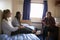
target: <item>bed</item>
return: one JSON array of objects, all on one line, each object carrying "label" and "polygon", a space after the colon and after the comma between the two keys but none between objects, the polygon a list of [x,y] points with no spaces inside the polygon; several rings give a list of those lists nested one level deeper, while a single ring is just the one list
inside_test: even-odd
[{"label": "bed", "polygon": [[32,34],[20,34],[12,36],[9,36],[5,34],[1,34],[3,35],[0,35],[0,40],[40,40],[36,35]]},{"label": "bed", "polygon": [[[0,36],[0,40],[41,40],[34,34],[20,34],[12,36],[9,36],[5,34],[1,34]],[[24,26],[31,28],[33,30],[34,30],[34,26],[30,26],[27,24],[21,24]]]}]

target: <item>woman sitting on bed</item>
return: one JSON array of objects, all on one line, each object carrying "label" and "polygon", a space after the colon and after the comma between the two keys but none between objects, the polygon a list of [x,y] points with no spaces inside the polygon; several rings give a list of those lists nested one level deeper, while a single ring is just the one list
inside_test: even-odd
[{"label": "woman sitting on bed", "polygon": [[12,21],[12,23],[14,27],[19,26],[21,26],[21,24],[20,20],[21,16],[20,12],[16,12],[16,15]]},{"label": "woman sitting on bed", "polygon": [[24,26],[20,26],[14,27],[9,19],[10,19],[11,15],[11,13],[9,9],[3,11],[2,24],[2,29],[4,34],[13,35],[20,34],[20,29],[24,29],[25,27]]},{"label": "woman sitting on bed", "polygon": [[[20,26],[22,26],[20,21],[21,15],[22,14],[18,11],[17,13],[16,11],[16,15],[12,21],[12,25],[15,27]],[[35,33],[36,31],[31,29],[27,27],[20,29],[20,33],[25,33],[23,34],[29,33],[33,33],[31,32]]]}]

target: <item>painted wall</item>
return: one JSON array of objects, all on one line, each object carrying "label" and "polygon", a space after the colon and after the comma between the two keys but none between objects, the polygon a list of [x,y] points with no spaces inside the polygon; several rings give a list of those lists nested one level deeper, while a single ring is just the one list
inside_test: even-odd
[{"label": "painted wall", "polygon": [[0,10],[9,9],[12,11],[12,0],[0,0]]},{"label": "painted wall", "polygon": [[48,11],[51,11],[52,12],[52,16],[58,18],[60,17],[60,6],[56,5],[55,4],[55,0],[48,0]]},{"label": "painted wall", "polygon": [[55,1],[53,0],[48,0],[48,11],[51,11],[52,12],[52,16],[56,17],[55,8],[56,10],[55,5]]},{"label": "painted wall", "polygon": [[20,11],[22,15],[23,11],[23,1],[25,0],[12,0],[12,9],[13,13],[12,11],[14,17],[16,13],[18,11]]},{"label": "painted wall", "polygon": [[[59,18],[60,16],[60,6],[59,8],[56,4],[55,6],[55,0],[48,0],[48,11],[51,11],[52,12],[52,16],[56,18]],[[13,9],[12,7],[13,11],[13,15],[15,15],[16,11],[21,11],[22,14],[23,12],[23,1],[19,1],[22,3],[18,3],[17,1],[13,0],[13,6],[12,4]],[[32,17],[32,21],[39,21],[41,19],[33,18]],[[32,2],[33,2],[33,1],[32,0]],[[20,6],[19,7],[19,5],[20,5]],[[38,20],[35,20],[36,19]]]}]

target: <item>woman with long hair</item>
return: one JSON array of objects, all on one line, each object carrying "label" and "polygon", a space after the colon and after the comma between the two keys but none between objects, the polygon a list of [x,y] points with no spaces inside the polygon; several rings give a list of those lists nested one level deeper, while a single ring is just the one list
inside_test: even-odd
[{"label": "woman with long hair", "polygon": [[19,12],[20,11],[16,12],[16,14],[12,21],[12,23],[14,27],[17,26],[21,26],[21,22],[20,21],[21,17],[21,13]]},{"label": "woman with long hair", "polygon": [[[20,21],[21,17],[21,13],[18,11],[17,10],[15,17],[13,18],[12,23],[14,27],[18,26],[22,26]],[[31,33],[35,33],[36,31],[31,29],[27,27],[20,29],[20,33],[28,33],[26,34]]]}]

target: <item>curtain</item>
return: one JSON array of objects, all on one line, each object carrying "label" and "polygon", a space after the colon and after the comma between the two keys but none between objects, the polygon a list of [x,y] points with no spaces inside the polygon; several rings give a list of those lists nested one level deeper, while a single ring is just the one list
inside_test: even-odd
[{"label": "curtain", "polygon": [[29,20],[30,18],[30,6],[31,0],[24,0],[23,9],[23,20]]},{"label": "curtain", "polygon": [[[44,7],[42,19],[46,16],[46,12],[48,11],[48,7],[47,0],[44,0]],[[44,25],[42,23],[42,29]]]},{"label": "curtain", "polygon": [[[46,13],[48,10],[47,0],[44,0],[44,7],[42,19],[46,16]],[[43,40],[45,40],[45,34],[43,30]],[[42,23],[42,27],[44,31],[44,25]]]},{"label": "curtain", "polygon": [[44,6],[43,15],[42,20],[46,15],[46,13],[48,10],[47,0],[44,0]]}]

